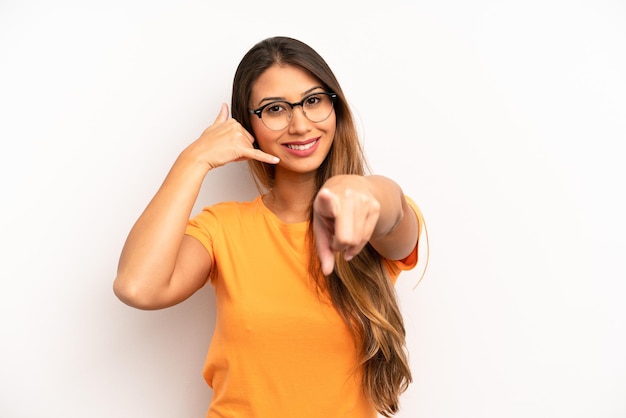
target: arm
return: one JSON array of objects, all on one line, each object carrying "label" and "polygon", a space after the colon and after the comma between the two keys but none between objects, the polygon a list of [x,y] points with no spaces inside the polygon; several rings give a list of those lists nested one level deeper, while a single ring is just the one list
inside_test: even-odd
[{"label": "arm", "polygon": [[122,251],[114,284],[114,291],[118,298],[128,305],[142,309],[158,309],[174,305],[184,300],[204,285],[211,271],[211,260],[203,246],[195,239],[185,235],[185,229],[205,176],[211,170],[229,162],[252,158],[269,163],[276,163],[277,159],[253,147],[254,138],[237,122],[228,118],[228,107],[223,105],[215,122],[194,142],[179,155],[161,186],[131,230]]},{"label": "arm", "polygon": [[365,176],[344,175],[333,177],[326,182],[316,197],[314,204],[314,230],[318,252],[324,274],[328,274],[333,270],[334,252],[343,251],[345,259],[349,260],[359,253],[368,242],[385,258],[399,260],[409,255],[417,242],[419,226],[417,216],[408,204],[399,185],[387,178],[380,176]]}]

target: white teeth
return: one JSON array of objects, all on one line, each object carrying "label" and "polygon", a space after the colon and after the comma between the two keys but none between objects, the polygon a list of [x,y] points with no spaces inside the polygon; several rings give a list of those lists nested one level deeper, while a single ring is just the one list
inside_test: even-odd
[{"label": "white teeth", "polygon": [[287,147],[294,150],[301,150],[299,151],[307,150],[313,147],[317,141],[313,141],[313,142],[303,145],[287,144]]}]

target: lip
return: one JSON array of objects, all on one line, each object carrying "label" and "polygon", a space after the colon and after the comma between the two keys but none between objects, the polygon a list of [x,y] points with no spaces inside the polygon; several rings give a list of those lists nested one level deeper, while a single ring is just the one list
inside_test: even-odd
[{"label": "lip", "polygon": [[[282,144],[287,151],[291,154],[300,157],[306,157],[314,153],[318,147],[321,137],[317,137],[303,141],[295,141]],[[313,144],[310,149],[301,150],[293,149],[288,147],[288,145],[301,145],[299,146]]]}]

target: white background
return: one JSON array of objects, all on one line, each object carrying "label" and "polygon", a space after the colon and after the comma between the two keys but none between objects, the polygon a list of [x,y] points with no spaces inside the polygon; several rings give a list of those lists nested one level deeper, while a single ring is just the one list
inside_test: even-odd
[{"label": "white background", "polygon": [[[272,35],[289,35],[309,43],[325,57],[341,82],[355,112],[373,171],[395,178],[423,209],[430,236],[430,264],[423,282],[414,289],[421,270],[403,274],[397,286],[405,316],[415,381],[403,396],[400,418],[626,417],[626,292],[624,199],[626,118],[626,5],[620,1],[385,1],[374,7],[362,2],[169,1],[115,0],[84,1],[0,0],[0,225],[1,265],[0,416],[8,418],[56,417],[203,418],[211,395],[200,373],[213,328],[213,295],[207,287],[179,306],[156,312],[137,311],[118,302],[111,289],[119,254],[128,231],[162,181],[176,155],[214,120],[221,102],[229,102],[232,77],[240,58],[255,42]],[[248,198],[255,193],[244,165],[235,164],[209,174],[196,209],[219,200]]]}]

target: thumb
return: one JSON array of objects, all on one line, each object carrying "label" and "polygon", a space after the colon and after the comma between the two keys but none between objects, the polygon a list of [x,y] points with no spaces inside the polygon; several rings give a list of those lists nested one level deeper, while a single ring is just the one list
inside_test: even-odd
[{"label": "thumb", "polygon": [[229,111],[228,106],[226,103],[222,103],[220,110],[216,118],[214,123],[222,122],[220,123],[222,123],[227,121],[229,116]]}]

